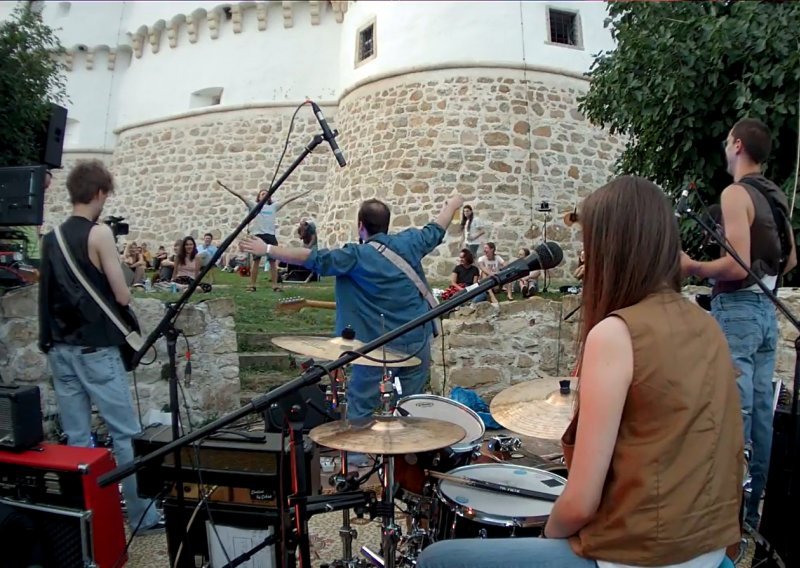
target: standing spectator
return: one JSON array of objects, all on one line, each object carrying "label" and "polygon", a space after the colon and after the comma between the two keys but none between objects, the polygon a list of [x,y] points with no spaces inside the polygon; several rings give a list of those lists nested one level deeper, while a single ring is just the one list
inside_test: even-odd
[{"label": "standing spectator", "polygon": [[[281,209],[296,200],[308,194],[312,190],[307,190],[283,202],[273,202],[270,198],[250,225],[251,232],[266,244],[274,246],[278,245],[276,234],[276,216]],[[223,187],[229,192],[241,200],[251,211],[268,194],[267,190],[260,190],[255,201],[248,200],[240,194],[224,186]],[[255,292],[261,256],[254,256],[251,267],[250,280],[250,285],[246,290]],[[277,260],[266,255],[269,263],[273,291],[281,291],[278,282]]]},{"label": "standing spectator", "polygon": [[461,228],[464,235],[464,245],[472,252],[473,256],[477,255],[486,234],[486,228],[484,223],[475,216],[471,206],[465,205],[462,210]]}]

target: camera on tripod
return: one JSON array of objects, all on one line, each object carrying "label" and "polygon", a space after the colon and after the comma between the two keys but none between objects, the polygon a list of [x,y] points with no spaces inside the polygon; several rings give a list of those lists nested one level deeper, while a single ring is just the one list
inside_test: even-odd
[{"label": "camera on tripod", "polygon": [[549,212],[552,210],[548,201],[541,201],[538,205],[537,210],[540,212]]},{"label": "camera on tripod", "polygon": [[117,216],[108,216],[103,222],[110,227],[112,231],[115,240],[120,236],[129,234],[129,224],[121,222],[126,218]]}]

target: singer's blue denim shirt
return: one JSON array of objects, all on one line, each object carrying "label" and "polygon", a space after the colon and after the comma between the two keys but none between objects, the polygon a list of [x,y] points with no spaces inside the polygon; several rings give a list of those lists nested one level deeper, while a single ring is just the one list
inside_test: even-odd
[{"label": "singer's blue denim shirt", "polygon": [[[331,250],[327,249],[312,250],[304,266],[322,276],[335,276],[336,321],[334,335],[339,336],[347,326],[352,327],[358,340],[368,342],[429,311],[429,306],[416,287],[400,270],[371,245],[365,244],[347,244],[343,248]],[[425,283],[427,283],[420,261],[443,241],[445,231],[433,221],[421,229],[411,228],[396,234],[379,233],[368,240],[375,241],[386,246],[407,261]],[[433,332],[432,323],[428,323],[407,333],[401,343],[426,341]]]}]

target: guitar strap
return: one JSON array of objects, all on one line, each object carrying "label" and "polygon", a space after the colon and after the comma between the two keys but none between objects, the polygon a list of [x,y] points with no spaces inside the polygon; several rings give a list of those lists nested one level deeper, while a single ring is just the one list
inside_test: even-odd
[{"label": "guitar strap", "polygon": [[[438,303],[431,290],[423,281],[412,267],[399,255],[385,245],[371,240],[368,244],[374,248],[402,272],[406,275],[429,305],[431,309],[436,307]],[[438,337],[441,332],[441,325],[439,319],[433,319],[434,337]]]},{"label": "guitar strap", "polygon": [[72,273],[95,302],[123,335],[127,344],[133,349],[137,351],[143,346],[142,336],[139,333],[131,329],[125,324],[108,304],[104,298],[100,295],[75,262],[74,258],[63,237],[60,225],[54,229],[55,236],[61,251]]}]

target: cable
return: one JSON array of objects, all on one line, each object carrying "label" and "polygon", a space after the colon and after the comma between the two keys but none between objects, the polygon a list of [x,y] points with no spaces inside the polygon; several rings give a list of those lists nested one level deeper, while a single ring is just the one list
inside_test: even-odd
[{"label": "cable", "polygon": [[[194,451],[195,465],[198,478],[199,491],[204,495],[201,501],[205,508],[209,523],[228,564],[231,564],[231,559],[217,530],[207,498],[205,495],[205,486],[203,482],[201,469],[199,462],[199,454],[200,442],[198,441],[193,444]],[[188,535],[188,526],[184,534],[185,539]]]},{"label": "cable", "polygon": [[[204,494],[200,501],[196,505],[192,514],[186,526],[185,534],[188,534],[202,505],[203,501],[210,497],[219,487],[215,485],[211,489],[208,494]],[[185,541],[185,537],[181,542],[176,553],[175,560],[173,563],[173,568],[178,566],[180,557],[182,553]]]},{"label": "cable", "polygon": [[528,131],[528,141],[529,145],[528,152],[528,171],[530,191],[530,228],[532,229],[535,221],[534,204],[533,171],[532,172],[533,161],[531,149],[532,149],[532,130],[530,126],[531,121],[530,112],[530,102],[528,99],[529,88],[527,72],[527,65],[523,11],[523,6],[524,2],[520,0],[519,5],[522,57],[523,65],[523,83],[526,89],[525,97],[526,115],[529,124]]},{"label": "cable", "polygon": [[[790,222],[793,215],[798,185],[798,177],[800,177],[800,95],[798,98],[798,139],[796,159],[795,178],[790,211]],[[800,42],[798,42],[798,49],[800,49]]]},{"label": "cable", "polygon": [[[280,564],[282,568],[287,568],[286,557],[287,559],[287,553],[284,547],[287,547],[286,532],[286,514],[284,508],[287,504],[285,502],[284,484],[285,452],[286,427],[287,421],[281,421],[279,464],[278,505],[279,522],[281,537],[281,560]],[[272,406],[268,412],[272,412]]]},{"label": "cable", "polygon": [[113,568],[120,568],[126,556],[132,541],[140,529],[143,521],[150,509],[154,504],[156,500],[160,499],[170,490],[171,486],[167,486],[152,500],[150,502],[141,516],[138,523],[132,531],[123,550],[120,554],[113,566]]},{"label": "cable", "polygon": [[443,379],[441,395],[443,397],[445,397],[446,388],[447,382],[447,364],[445,358],[445,349],[444,330],[442,330],[441,337],[442,364],[443,372]]},{"label": "cable", "polygon": [[294,124],[296,116],[302,107],[311,103],[307,100],[297,106],[291,118],[289,128],[282,152],[278,162],[274,173],[269,185],[269,189],[271,189],[279,171],[282,161],[287,151],[290,138],[293,131]]},{"label": "cable", "polygon": [[134,391],[136,402],[137,412],[140,430],[144,430],[139,392],[138,389],[138,384],[136,375],[136,371],[137,370],[133,369],[133,381]]}]

